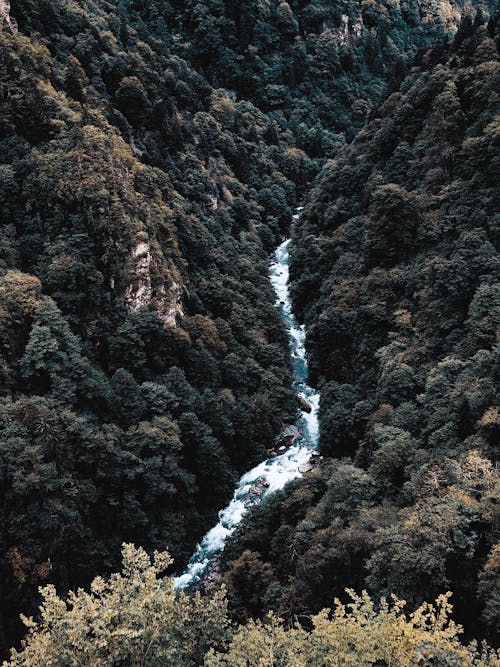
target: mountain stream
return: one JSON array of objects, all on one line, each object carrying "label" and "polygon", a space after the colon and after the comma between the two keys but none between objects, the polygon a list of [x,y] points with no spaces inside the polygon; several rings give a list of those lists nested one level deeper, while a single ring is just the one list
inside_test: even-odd
[{"label": "mountain stream", "polygon": [[298,469],[306,470],[312,456],[317,456],[316,450],[318,439],[318,420],[319,394],[307,384],[308,372],[305,350],[305,330],[303,325],[299,325],[293,314],[288,284],[290,258],[289,251],[290,239],[286,239],[276,250],[270,266],[270,279],[276,293],[276,305],[279,309],[288,332],[293,371],[293,391],[305,401],[304,406],[309,408],[302,411],[297,421],[300,437],[288,449],[264,461],[242,476],[238,483],[232,499],[228,505],[220,511],[218,524],[207,532],[196,549],[183,574],[174,578],[174,588],[182,589],[201,581],[211,565],[218,557],[222,551],[226,540],[234,531],[249,508],[264,501],[269,494],[284,487],[287,482],[303,475]]}]

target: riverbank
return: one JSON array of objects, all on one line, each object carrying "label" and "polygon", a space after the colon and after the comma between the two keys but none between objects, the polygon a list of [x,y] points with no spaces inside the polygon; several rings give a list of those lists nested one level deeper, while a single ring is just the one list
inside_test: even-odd
[{"label": "riverbank", "polygon": [[305,329],[294,317],[289,290],[290,239],[285,239],[275,251],[269,270],[270,280],[276,293],[276,305],[279,309],[288,334],[293,376],[292,387],[299,399],[299,415],[295,425],[290,425],[282,431],[281,436],[288,429],[293,436],[286,442],[278,438],[276,455],[267,459],[242,476],[238,483],[231,501],[219,514],[219,522],[203,538],[190,560],[184,573],[174,578],[174,587],[180,590],[199,583],[213,570],[228,537],[232,534],[250,507],[263,502],[268,495],[285,486],[290,481],[309,471],[312,466],[311,457],[318,463],[317,445],[319,432],[318,415],[320,394],[307,384],[308,372],[305,350]]}]

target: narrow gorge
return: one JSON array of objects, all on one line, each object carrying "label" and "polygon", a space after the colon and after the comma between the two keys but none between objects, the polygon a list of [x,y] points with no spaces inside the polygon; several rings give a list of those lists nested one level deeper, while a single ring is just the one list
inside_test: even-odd
[{"label": "narrow gorge", "polygon": [[500,16],[498,0],[124,0],[0,0],[0,662],[9,667],[113,667],[317,667],[324,664],[465,667],[500,667],[500,473],[499,340],[500,322]]},{"label": "narrow gorge", "polygon": [[[270,279],[276,294],[276,306],[280,311],[288,335],[293,375],[292,389],[297,395],[301,409],[297,424],[286,426],[276,440],[275,450],[268,452],[269,457],[240,478],[230,504],[219,513],[219,522],[204,536],[190,560],[184,573],[174,579],[174,588],[181,589],[199,583],[209,571],[224,548],[226,540],[235,530],[249,508],[264,501],[273,492],[284,487],[287,482],[309,471],[321,458],[317,448],[319,432],[318,414],[320,397],[318,392],[308,385],[308,371],[305,348],[305,326],[299,324],[294,316],[289,290],[290,238],[286,238],[277,248],[270,266]],[[298,219],[301,208],[293,218]]]}]

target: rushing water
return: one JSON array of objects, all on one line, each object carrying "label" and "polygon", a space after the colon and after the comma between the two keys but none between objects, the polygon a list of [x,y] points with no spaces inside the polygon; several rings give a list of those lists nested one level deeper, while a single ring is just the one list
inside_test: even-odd
[{"label": "rushing water", "polygon": [[[319,394],[312,388],[307,385],[307,364],[305,356],[305,327],[298,324],[293,314],[288,286],[290,257],[289,252],[290,238],[276,249],[273,261],[270,266],[270,279],[277,295],[276,305],[280,310],[288,331],[293,370],[293,390],[307,401],[311,407],[311,412],[303,411],[297,423],[303,437],[282,454],[266,460],[249,471],[240,479],[232,499],[228,506],[219,512],[219,522],[203,538],[190,560],[184,573],[174,579],[174,588],[184,588],[200,580],[211,563],[222,552],[226,540],[234,531],[249,507],[261,502],[272,492],[283,487],[289,481],[302,475],[297,468],[309,461],[312,451],[317,447]],[[256,495],[255,490],[256,484],[265,481],[268,485],[263,495]]]}]

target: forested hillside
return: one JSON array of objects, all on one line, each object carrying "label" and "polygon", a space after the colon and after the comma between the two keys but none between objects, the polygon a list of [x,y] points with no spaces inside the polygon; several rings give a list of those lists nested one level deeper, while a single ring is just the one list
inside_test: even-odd
[{"label": "forested hillside", "polygon": [[[409,0],[401,3],[388,0],[344,0],[333,2],[326,0],[250,0],[244,3],[228,0],[189,1],[181,3],[154,0],[144,5],[139,2],[123,2],[127,17],[141,20],[165,40],[171,39],[173,33],[183,32],[184,40],[182,53],[214,87],[224,86],[238,97],[250,100],[272,120],[273,126],[285,131],[284,139],[293,146],[295,156],[306,154],[315,161],[316,168],[343,144],[350,140],[367,119],[369,112],[385,94],[403,78],[417,51],[442,40],[459,25],[464,8],[474,12],[473,6],[462,0]],[[308,168],[303,164],[296,164],[295,180],[302,194],[307,191],[309,180]],[[475,0],[474,7],[492,8],[495,2]]]},{"label": "forested hillside", "polygon": [[498,620],[498,560],[493,443],[498,436],[493,352],[495,300],[498,146],[493,114],[498,110],[498,26],[488,15],[494,2],[357,0],[300,2],[208,0],[201,2],[61,0],[0,0],[0,579],[0,646],[16,644],[23,629],[17,615],[36,612],[38,585],[53,583],[62,594],[118,567],[122,541],[170,552],[181,570],[196,543],[230,497],[239,474],[263,459],[283,426],[296,420],[287,343],[267,274],[269,253],[290,226],[293,209],[307,198],[306,213],[293,230],[293,294],[298,313],[307,326],[313,380],[322,390],[321,447],[331,462],[271,501],[244,526],[225,557],[232,618],[243,620],[272,608],[289,618],[321,609],[347,586],[406,596],[412,606],[451,587],[461,619],[480,616],[492,631]]},{"label": "forested hillside", "polygon": [[378,609],[366,593],[360,596],[351,591],[348,607],[336,600],[334,609],[326,609],[309,619],[310,628],[286,627],[275,615],[237,627],[231,622],[226,601],[220,592],[210,598],[173,591],[171,581],[161,576],[171,561],[169,554],[156,552],[151,559],[144,550],[124,544],[122,571],[106,579],[99,577],[93,580],[90,594],[80,590],[63,601],[49,585],[42,590],[41,622],[25,619],[29,632],[22,651],[13,651],[10,662],[3,662],[3,667],[25,667],[83,665],[95,667],[180,667],[314,667],[330,665],[357,667],[374,665],[402,667],[439,665],[443,667],[500,667],[500,653],[472,642],[465,645],[461,640],[462,628],[452,620],[449,596],[442,596],[433,604],[422,604],[415,613],[410,615],[401,600],[383,601]]},{"label": "forested hillside", "polygon": [[423,55],[396,91],[387,98],[353,142],[327,163],[294,230],[293,289],[296,307],[307,326],[310,367],[321,394],[321,450],[331,461],[252,514],[226,552],[226,579],[233,604],[241,619],[270,607],[293,617],[325,606],[348,585],[356,590],[366,588],[376,598],[393,592],[413,606],[451,589],[457,617],[474,633],[497,640],[500,617],[498,541],[500,476],[498,469],[500,422],[498,403],[498,329],[500,322],[499,198],[500,150],[500,80],[498,19],[483,25],[464,20],[450,48],[436,47]]},{"label": "forested hillside", "polygon": [[[4,585],[2,609],[9,639],[20,610],[30,610],[37,584],[48,579],[62,588],[74,587],[117,564],[122,540],[132,540],[149,548],[170,548],[181,564],[228,497],[239,474],[262,457],[283,425],[294,418],[285,338],[267,278],[267,253],[296,203],[295,186],[285,174],[294,158],[265,138],[271,131],[278,145],[280,132],[257,108],[244,101],[235,103],[214,89],[163,41],[126,23],[105,3],[17,2],[14,11],[20,33],[2,32],[1,204],[2,224],[0,303],[2,357],[1,442],[1,568]],[[272,186],[280,197],[269,195]]]}]

